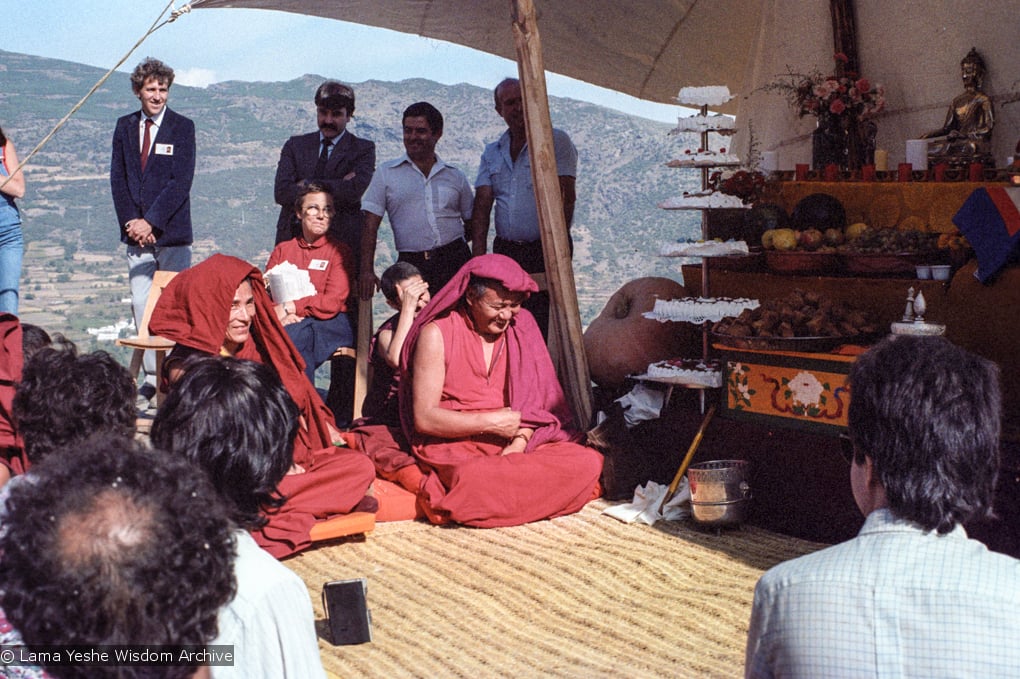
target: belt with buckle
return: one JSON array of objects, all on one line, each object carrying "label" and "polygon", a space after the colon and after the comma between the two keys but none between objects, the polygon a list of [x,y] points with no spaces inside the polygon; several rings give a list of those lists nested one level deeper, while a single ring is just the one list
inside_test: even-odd
[{"label": "belt with buckle", "polygon": [[408,258],[419,258],[424,261],[428,261],[437,257],[453,251],[464,245],[465,241],[461,238],[457,238],[449,243],[440,246],[430,250],[415,252],[401,252],[401,254]]}]

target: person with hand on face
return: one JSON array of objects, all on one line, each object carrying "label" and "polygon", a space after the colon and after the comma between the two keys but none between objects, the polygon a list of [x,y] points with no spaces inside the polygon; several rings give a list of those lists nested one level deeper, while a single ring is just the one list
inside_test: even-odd
[{"label": "person with hand on face", "polygon": [[360,273],[359,292],[362,300],[370,300],[378,282],[373,269],[379,227],[384,214],[388,214],[400,261],[409,262],[418,268],[431,290],[439,290],[472,255],[464,239],[465,225],[470,218],[473,196],[469,182],[460,170],[442,161],[434,150],[443,133],[443,116],[434,106],[426,102],[419,102],[407,107],[402,117],[404,156],[382,164],[362,198],[362,209],[365,215],[365,234],[360,255]]},{"label": "person with hand on face", "polygon": [[307,271],[316,293],[297,299],[275,300],[274,310],[305,363],[305,373],[313,386],[316,367],[327,361],[337,348],[354,346],[354,337],[350,321],[346,313],[351,281],[353,277],[353,254],[346,244],[332,239],[327,235],[334,210],[332,197],[322,184],[311,182],[300,189],[294,207],[301,224],[301,235],[277,245],[270,256],[266,266],[267,272],[286,261],[300,270]]},{"label": "person with hand on face", "polygon": [[353,431],[358,449],[365,451],[375,464],[377,473],[382,478],[396,482],[407,490],[416,493],[422,476],[409,445],[400,428],[399,402],[400,358],[404,344],[414,320],[430,301],[429,288],[416,267],[408,262],[396,262],[385,270],[379,284],[389,306],[397,311],[380,326],[372,342],[370,363],[372,376],[362,409],[363,417],[356,423]]},{"label": "person with hand on face", "polygon": [[[118,119],[113,137],[110,179],[113,201],[120,228],[120,240],[126,244],[133,315],[139,332],[155,270],[181,271],[190,266],[193,235],[190,208],[190,194],[195,168],[195,127],[191,120],[169,109],[167,103],[175,72],[161,61],[148,57],[136,67],[131,76],[132,90],[141,103],[141,109]],[[146,401],[155,397],[155,353],[147,350],[144,357],[145,383],[140,390],[140,397]]]}]

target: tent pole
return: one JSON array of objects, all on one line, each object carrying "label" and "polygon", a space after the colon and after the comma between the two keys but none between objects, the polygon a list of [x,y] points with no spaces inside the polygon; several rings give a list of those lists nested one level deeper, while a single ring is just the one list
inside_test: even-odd
[{"label": "tent pole", "polygon": [[558,329],[550,337],[553,360],[577,424],[584,431],[592,424],[593,399],[589,369],[584,349],[577,297],[556,164],[546,86],[544,64],[533,0],[510,0],[511,15],[525,115],[527,135],[551,307],[551,327]]}]

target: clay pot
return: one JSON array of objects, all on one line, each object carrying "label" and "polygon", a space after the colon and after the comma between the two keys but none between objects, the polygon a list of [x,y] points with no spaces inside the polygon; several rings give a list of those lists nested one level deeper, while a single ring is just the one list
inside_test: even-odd
[{"label": "clay pot", "polygon": [[647,277],[630,281],[613,294],[598,317],[591,322],[584,334],[583,340],[593,381],[601,387],[613,389],[622,385],[628,375],[643,374],[651,362],[687,355],[691,356],[700,355],[701,349],[699,328],[690,324],[669,322],[665,323],[645,318],[642,314],[653,309],[656,298],[673,299],[688,296],[686,289],[674,280],[660,277]]}]

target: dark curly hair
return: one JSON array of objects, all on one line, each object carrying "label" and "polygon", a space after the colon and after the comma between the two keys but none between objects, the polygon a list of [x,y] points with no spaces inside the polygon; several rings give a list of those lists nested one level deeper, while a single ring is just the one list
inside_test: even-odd
[{"label": "dark curly hair", "polygon": [[999,458],[999,439],[1001,423],[1001,399],[997,366],[938,337],[892,336],[873,347],[855,361],[850,370],[851,397],[848,421],[856,462],[863,465],[865,456],[871,458],[875,475],[884,487],[889,509],[897,516],[942,534],[973,518],[991,515]]},{"label": "dark curly hair", "polygon": [[225,357],[195,356],[185,360],[184,373],[157,412],[150,434],[153,445],[185,460],[207,472],[214,486],[229,505],[235,521],[248,528],[259,528],[267,522],[261,512],[276,509],[284,503],[276,488],[293,463],[293,448],[298,426],[298,410],[273,368],[258,363]]},{"label": "dark curly hair", "polygon": [[165,83],[168,89],[173,85],[175,75],[173,69],[161,61],[152,57],[146,57],[146,59],[139,63],[132,72],[130,78],[133,92],[137,94],[141,91],[145,83],[148,79],[153,78],[160,83]]},{"label": "dark curly hair", "polygon": [[26,362],[13,400],[12,413],[18,430],[25,442],[25,451],[32,464],[37,463],[55,449],[65,447],[99,432],[105,432],[128,437],[132,436],[136,428],[135,383],[129,372],[108,353],[100,351],[79,355],[74,344],[65,340],[50,347],[41,348]]},{"label": "dark curly hair", "polygon": [[[47,646],[89,646],[140,645],[169,647],[204,646],[216,637],[218,610],[234,597],[236,588],[232,565],[236,556],[235,528],[216,493],[205,478],[184,461],[123,438],[99,436],[54,455],[35,466],[25,481],[11,486],[0,544],[0,570],[3,576],[0,604],[30,650],[41,651]],[[190,677],[197,667],[107,666],[45,668],[58,677],[164,677],[171,679]]]}]

